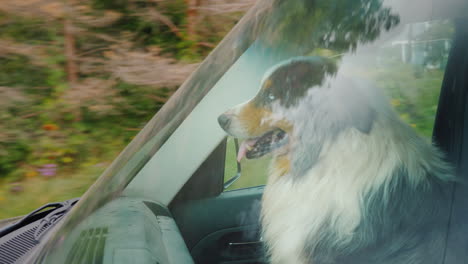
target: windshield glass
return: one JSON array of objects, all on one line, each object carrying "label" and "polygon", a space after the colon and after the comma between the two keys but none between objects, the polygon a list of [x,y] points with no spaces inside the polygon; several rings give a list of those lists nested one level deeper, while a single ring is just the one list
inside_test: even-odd
[{"label": "windshield glass", "polygon": [[[51,238],[42,251],[42,256],[48,255],[47,261],[60,260],[60,247],[66,242],[71,231],[98,208],[122,195],[148,198],[167,205],[206,158],[228,136],[240,140],[238,152],[226,159],[226,175],[235,174],[237,160],[245,167],[241,178],[231,189],[284,181],[285,175],[295,179],[305,179],[311,168],[319,164],[324,175],[333,166],[340,175],[340,170],[365,169],[345,167],[349,163],[363,162],[398,147],[391,142],[379,142],[379,135],[385,134],[390,138],[400,137],[416,143],[415,147],[431,148],[430,141],[441,86],[447,61],[457,26],[463,27],[468,11],[463,1],[331,0],[307,1],[303,0],[275,1],[260,0],[201,65],[86,193]],[[347,152],[352,159],[322,159],[325,150],[335,153],[335,158]],[[344,207],[358,207],[347,197],[335,202]],[[357,187],[353,178],[339,186],[346,188]],[[267,189],[266,195],[291,191]],[[394,134],[395,127],[404,132]],[[419,156],[416,149],[409,154]],[[381,183],[387,181],[382,173]],[[371,188],[373,183],[363,188]]]}]

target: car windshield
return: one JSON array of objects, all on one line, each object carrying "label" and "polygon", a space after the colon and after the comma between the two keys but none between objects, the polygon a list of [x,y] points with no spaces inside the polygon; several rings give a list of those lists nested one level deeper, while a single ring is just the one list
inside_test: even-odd
[{"label": "car windshield", "polygon": [[[221,144],[226,143],[226,161],[219,165],[225,172],[218,176],[228,181],[242,168],[241,178],[225,188],[231,190],[265,184],[273,184],[287,174],[301,180],[316,164],[321,164],[324,174],[327,167],[334,166],[338,174],[349,169],[346,164],[377,156],[393,147],[389,142],[380,142],[378,137],[367,147],[358,142],[377,133],[390,133],[397,128],[410,134],[392,134],[391,137],[408,137],[424,148],[429,148],[440,91],[447,62],[457,29],[466,27],[468,11],[466,1],[458,0],[441,1],[421,0],[320,0],[316,1],[296,0],[259,0],[254,6],[134,139],[88,191],[55,231],[42,249],[39,258],[48,262],[65,263],[59,249],[70,239],[70,232],[102,206],[121,196],[140,197],[168,205],[205,160]],[[352,160],[322,159],[324,149],[340,153],[360,149]],[[357,206],[350,201],[339,200],[339,206]],[[342,185],[347,188],[357,188],[354,181]],[[339,141],[341,148],[332,148]]]}]

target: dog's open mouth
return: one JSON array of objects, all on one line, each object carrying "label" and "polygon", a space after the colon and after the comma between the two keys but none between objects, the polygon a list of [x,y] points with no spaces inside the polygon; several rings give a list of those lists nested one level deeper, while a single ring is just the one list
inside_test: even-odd
[{"label": "dog's open mouth", "polygon": [[279,148],[284,145],[287,141],[287,133],[280,129],[276,129],[266,133],[259,137],[244,140],[240,146],[237,158],[239,162],[244,156],[248,159],[254,159],[259,158],[274,150]]}]

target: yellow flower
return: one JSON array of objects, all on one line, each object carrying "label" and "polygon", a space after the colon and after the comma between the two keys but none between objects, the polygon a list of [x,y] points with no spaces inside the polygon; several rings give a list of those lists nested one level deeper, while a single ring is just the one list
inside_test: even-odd
[{"label": "yellow flower", "polygon": [[391,103],[392,106],[396,107],[401,105],[401,103],[399,99],[392,99],[390,103]]},{"label": "yellow flower", "polygon": [[70,157],[64,157],[60,160],[64,163],[69,163],[73,162],[74,159]]},{"label": "yellow flower", "polygon": [[35,171],[29,171],[25,173],[25,177],[28,178],[32,178],[37,176],[39,174]]},{"label": "yellow flower", "polygon": [[409,114],[405,113],[403,114],[401,114],[400,117],[401,119],[407,122],[408,122],[410,118]]},{"label": "yellow flower", "polygon": [[412,123],[410,125],[411,127],[416,128],[418,126],[416,124]]}]

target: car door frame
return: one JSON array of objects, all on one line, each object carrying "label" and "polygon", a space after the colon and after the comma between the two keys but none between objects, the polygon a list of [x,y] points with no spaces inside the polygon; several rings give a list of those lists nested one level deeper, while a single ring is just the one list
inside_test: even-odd
[{"label": "car door frame", "polygon": [[457,19],[455,22],[455,34],[448,60],[444,76],[433,133],[433,141],[446,153],[449,160],[454,165],[457,181],[447,188],[450,195],[447,205],[447,234],[445,247],[443,252],[442,261],[443,264],[455,264],[464,263],[468,257],[468,211],[466,207],[468,204],[468,185],[466,184],[468,179],[468,122],[464,122],[468,117],[468,34],[467,19]]}]

